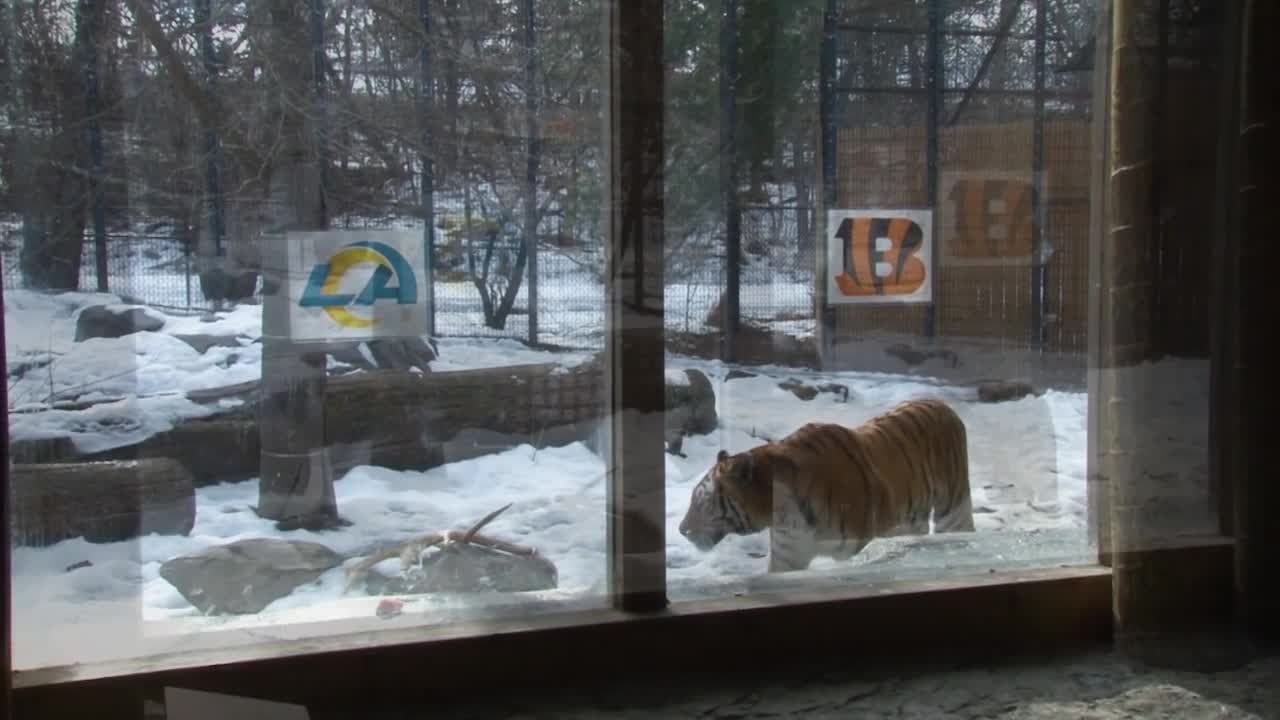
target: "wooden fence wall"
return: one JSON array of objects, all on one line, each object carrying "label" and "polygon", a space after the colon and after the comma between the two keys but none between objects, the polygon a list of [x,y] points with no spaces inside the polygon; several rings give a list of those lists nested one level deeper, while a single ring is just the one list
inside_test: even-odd
[{"label": "wooden fence wall", "polygon": [[[1023,347],[1029,345],[1032,327],[1032,267],[1030,257],[1032,122],[1028,120],[998,124],[956,126],[940,129],[939,202],[935,219],[938,240],[935,285],[937,336],[981,339]],[[1046,239],[1053,251],[1047,266],[1046,335],[1049,351],[1084,352],[1086,344],[1087,306],[1090,138],[1087,119],[1056,119],[1046,121],[1044,143]],[[846,128],[838,131],[837,207],[928,208],[925,128],[921,126],[902,128]],[[875,330],[921,335],[925,331],[926,305],[841,306],[836,311],[836,340]],[[974,199],[984,203],[995,196],[1008,214],[1003,231],[987,232],[991,223],[977,221]],[[969,190],[989,182],[987,195]]]}]

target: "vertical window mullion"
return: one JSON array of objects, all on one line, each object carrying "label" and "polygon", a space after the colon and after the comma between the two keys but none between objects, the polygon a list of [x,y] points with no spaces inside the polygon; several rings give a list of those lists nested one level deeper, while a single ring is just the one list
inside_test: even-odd
[{"label": "vertical window mullion", "polygon": [[605,375],[608,386],[608,574],[611,603],[619,609],[633,611],[657,610],[667,606],[665,571],[664,347],[663,216],[664,212],[663,163],[664,155],[663,0],[604,0],[608,99],[605,107],[608,178],[605,201],[608,219],[607,312],[605,343]]}]

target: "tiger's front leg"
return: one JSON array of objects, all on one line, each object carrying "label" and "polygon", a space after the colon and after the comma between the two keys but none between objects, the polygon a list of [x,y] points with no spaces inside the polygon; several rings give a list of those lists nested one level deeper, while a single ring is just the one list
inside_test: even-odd
[{"label": "tiger's front leg", "polygon": [[771,538],[771,542],[768,569],[768,573],[776,573],[807,569],[812,560],[816,556],[814,539],[812,533],[780,534],[773,532]]},{"label": "tiger's front leg", "polygon": [[775,573],[807,569],[813,559],[817,554],[817,540],[816,533],[805,514],[801,512],[791,493],[781,488],[776,488],[774,495],[774,510],[770,532],[770,551],[768,573]]}]

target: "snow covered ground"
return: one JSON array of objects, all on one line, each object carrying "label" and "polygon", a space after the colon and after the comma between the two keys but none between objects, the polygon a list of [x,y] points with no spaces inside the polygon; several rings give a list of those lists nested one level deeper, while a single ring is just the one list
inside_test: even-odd
[{"label": "snow covered ground", "polygon": [[[508,503],[515,503],[485,531],[538,549],[559,568],[559,588],[520,599],[439,597],[421,599],[393,622],[433,623],[464,616],[486,602],[506,614],[600,602],[606,585],[605,464],[587,446],[577,443],[557,448],[520,447],[416,473],[364,466],[351,470],[335,483],[339,509],[353,526],[333,532],[279,531],[249,509],[257,500],[256,478],[198,489],[196,527],[187,537],[150,536],[131,542],[95,545],[76,539],[45,548],[14,549],[15,661],[20,669],[187,647],[333,632],[324,622],[353,617],[357,627],[387,627],[374,617],[375,598],[342,592],[343,568],[336,568],[255,616],[203,617],[157,574],[162,561],[249,536],[316,540],[348,556],[428,531],[463,526]],[[849,372],[815,373],[780,367],[751,368],[758,376],[725,381],[729,366],[694,358],[669,356],[668,369],[699,368],[712,379],[721,422],[717,432],[684,440],[685,458],[666,455],[668,580],[673,601],[720,595],[765,572],[768,534],[729,539],[709,553],[699,553],[676,532],[692,487],[721,448],[736,452],[780,437],[807,421],[826,420],[856,424],[908,397],[930,394],[950,400],[967,424],[978,537],[999,533],[1024,561],[1069,562],[1086,556],[1086,394],[1056,391],[1001,404],[978,404],[974,388],[950,386],[928,377]],[[179,420],[213,411],[184,399],[182,392],[257,379],[260,306],[243,305],[209,322],[147,310],[166,322],[163,328],[118,339],[73,343],[76,312],[89,305],[117,303],[117,297],[81,293],[52,296],[13,290],[5,292],[6,356],[10,366],[27,368],[9,381],[11,439],[69,435],[83,451],[132,443]],[[434,371],[535,362],[579,363],[587,353],[551,354],[505,339],[442,339]],[[911,549],[910,541],[878,541],[843,568],[894,567]],[[806,382],[837,382],[849,387],[848,402],[829,392],[804,402],[776,385],[791,376]],[[193,333],[239,335],[242,345],[199,352],[173,335]],[[37,410],[52,399],[115,399],[86,410]],[[839,567],[822,557],[796,583]],[[1007,558],[980,554],[975,560],[996,568]],[[93,565],[68,572],[67,567],[88,560]],[[197,631],[242,630],[233,635]],[[1036,535],[1053,539],[1036,546]]]}]

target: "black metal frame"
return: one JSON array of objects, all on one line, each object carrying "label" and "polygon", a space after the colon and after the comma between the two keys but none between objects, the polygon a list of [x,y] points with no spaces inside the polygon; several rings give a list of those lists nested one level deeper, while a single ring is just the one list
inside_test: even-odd
[{"label": "black metal frame", "polygon": [[[962,101],[947,124],[954,126],[970,97],[977,95],[1033,98],[1032,194],[1033,242],[1031,277],[1031,343],[1044,352],[1048,311],[1046,242],[1048,217],[1044,195],[1044,127],[1045,105],[1048,99],[1083,99],[1092,97],[1089,91],[1046,90],[1047,0],[1021,0],[997,30],[947,29],[945,21],[947,0],[927,0],[927,26],[923,29],[913,26],[887,26],[839,21],[837,2],[829,0],[824,18],[819,110],[823,157],[824,217],[819,218],[819,227],[825,228],[825,211],[836,203],[836,107],[834,94],[866,94],[927,95],[927,203],[935,211],[938,205],[940,117],[946,95],[962,94]],[[926,37],[925,87],[838,85],[835,76],[838,37],[840,33],[911,35]],[[941,46],[943,37],[993,37],[998,43],[1008,38],[1035,41],[1034,88],[983,89],[978,87],[992,56],[987,57],[968,87],[947,87],[943,81],[945,69]],[[835,331],[835,313],[825,306],[825,291],[817,293],[823,302],[819,314],[825,358]],[[1012,22],[1027,3],[1035,4],[1035,32],[1029,35],[1010,32]],[[937,298],[926,306],[923,334],[930,339],[937,333]],[[934,252],[932,270],[936,273],[939,253]],[[820,286],[825,275],[819,271]]]},{"label": "black metal frame", "polygon": [[725,289],[722,310],[722,324],[723,330],[721,356],[727,363],[735,360],[740,319],[741,262],[741,211],[738,189],[739,182],[738,135],[736,122],[739,73],[738,62],[738,28],[739,0],[722,0],[720,44],[721,158],[720,177],[726,237]]}]

